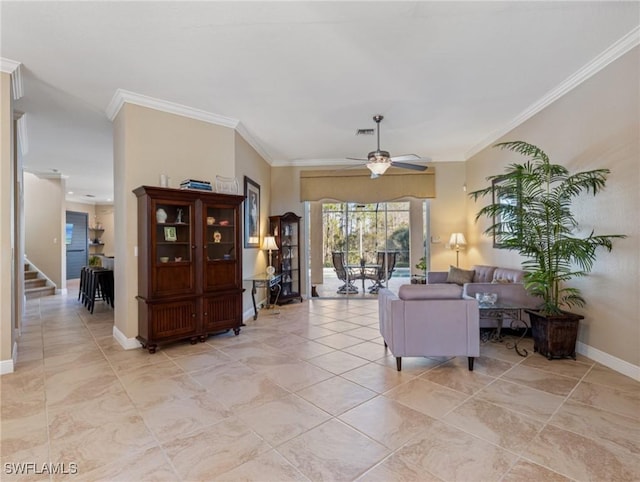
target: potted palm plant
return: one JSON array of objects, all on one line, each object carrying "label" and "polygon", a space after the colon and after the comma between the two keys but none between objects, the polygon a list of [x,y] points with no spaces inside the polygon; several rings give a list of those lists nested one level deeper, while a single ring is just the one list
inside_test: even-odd
[{"label": "potted palm plant", "polygon": [[488,177],[492,184],[488,187],[469,193],[474,200],[491,195],[492,201],[477,212],[476,221],[484,215],[492,222],[484,233],[493,236],[498,247],[518,252],[524,259],[521,265],[525,271],[525,289],[542,300],[538,310],[529,310],[535,350],[551,359],[570,356],[575,359],[575,350],[579,321],[583,316],[564,310],[586,305],[579,289],[566,285],[572,278],[585,276],[591,271],[599,247],[611,251],[613,238],[624,238],[624,235],[595,235],[593,231],[585,237],[576,234],[578,224],[571,210],[572,201],[581,194],[591,192],[594,196],[605,187],[608,169],[598,169],[570,174],[566,167],[551,163],[548,156],[540,148],[522,141],[500,143],[494,146],[521,154],[529,158],[526,162],[509,164],[503,174]]}]

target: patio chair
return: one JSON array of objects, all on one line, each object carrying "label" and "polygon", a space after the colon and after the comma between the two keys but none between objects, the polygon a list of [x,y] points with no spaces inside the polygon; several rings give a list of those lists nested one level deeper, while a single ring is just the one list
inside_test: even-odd
[{"label": "patio chair", "polygon": [[377,294],[380,288],[384,287],[384,285],[392,275],[395,268],[397,252],[378,252],[376,266],[375,268],[366,270],[365,274],[365,278],[373,281],[373,283],[368,290],[370,294]]},{"label": "patio chair", "polygon": [[353,272],[347,268],[344,259],[344,252],[332,252],[332,260],[337,277],[344,283],[337,291],[338,294],[358,294],[358,288],[353,285],[352,281],[357,278]]}]

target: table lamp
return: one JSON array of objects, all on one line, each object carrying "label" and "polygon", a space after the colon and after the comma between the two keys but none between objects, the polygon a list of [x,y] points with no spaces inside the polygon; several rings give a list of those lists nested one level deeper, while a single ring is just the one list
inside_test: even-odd
[{"label": "table lamp", "polygon": [[459,253],[460,249],[464,249],[467,243],[465,237],[463,233],[452,233],[449,242],[449,249],[455,249],[456,253],[456,267],[459,267]]},{"label": "table lamp", "polygon": [[272,265],[272,251],[279,249],[274,236],[265,236],[263,240],[262,250],[268,250],[269,264],[266,269],[267,274],[272,275],[275,273],[275,269]]}]

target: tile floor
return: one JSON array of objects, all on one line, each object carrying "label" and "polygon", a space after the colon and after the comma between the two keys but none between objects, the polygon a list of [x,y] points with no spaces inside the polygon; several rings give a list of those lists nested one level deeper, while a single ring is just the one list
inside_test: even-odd
[{"label": "tile floor", "polygon": [[[159,480],[352,481],[495,481],[640,480],[640,384],[587,359],[548,361],[536,353],[523,359],[500,343],[484,343],[473,373],[468,371],[466,359],[404,358],[402,372],[395,371],[395,360],[385,351],[377,331],[377,304],[371,300],[313,300],[261,312],[257,321],[250,320],[239,336],[228,334],[210,337],[205,344],[178,343],[161,348],[154,356],[141,349],[125,351],[112,339],[112,311],[99,303],[92,316],[71,295],[50,297],[28,302],[16,373],[0,377],[2,480],[98,480],[121,481]],[[37,464],[26,476],[11,474],[20,462]],[[46,474],[45,462],[65,471],[77,469],[77,475]]]},{"label": "tile floor", "polygon": [[[370,280],[365,280],[364,290],[362,280],[354,280],[353,285],[357,288],[358,292],[353,294],[337,293],[338,288],[344,285],[342,281],[338,279],[334,269],[332,268],[323,268],[322,284],[315,284],[317,293],[320,298],[353,299],[377,299],[377,294],[371,294],[368,290],[374,283]],[[400,285],[410,283],[411,274],[409,268],[397,268],[386,284],[392,290],[397,291]]]}]

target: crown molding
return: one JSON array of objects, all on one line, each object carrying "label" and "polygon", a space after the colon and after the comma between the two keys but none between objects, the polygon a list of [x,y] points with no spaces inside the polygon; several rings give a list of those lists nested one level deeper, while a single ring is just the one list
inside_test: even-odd
[{"label": "crown molding", "polygon": [[195,108],[156,98],[121,89],[117,89],[112,98],[105,111],[106,115],[112,122],[115,118],[124,104],[128,103],[205,122],[212,124],[234,129],[240,135],[269,163],[271,163],[271,158],[258,142],[241,123],[238,119],[219,115]]},{"label": "crown molding", "polygon": [[[282,160],[275,160],[270,164],[274,167],[311,167],[321,169],[325,167],[332,168],[344,166],[345,167],[359,167],[359,164],[355,161],[342,158],[327,158],[323,159],[304,159]],[[360,164],[364,167],[366,160],[363,160]]]},{"label": "crown molding", "polygon": [[105,112],[109,119],[113,121],[124,104],[128,103],[137,105],[206,122],[235,129],[239,122],[237,119],[214,114],[198,109],[168,101],[139,94],[121,89],[117,89]]},{"label": "crown molding", "polygon": [[23,171],[32,174],[41,179],[52,179],[65,180],[69,178],[69,176],[62,173],[63,172],[58,172],[42,171],[30,168],[29,166],[24,166]]},{"label": "crown molding", "polygon": [[270,165],[274,165],[271,157],[254,137],[250,133],[246,128],[242,122],[238,122],[238,124],[235,129],[240,136]]},{"label": "crown molding", "polygon": [[20,151],[23,156],[27,154],[29,146],[28,141],[27,131],[26,114],[22,113],[17,119],[16,123],[17,127],[18,145],[19,145]]},{"label": "crown molding", "polygon": [[21,70],[21,63],[13,60],[2,57],[0,57],[0,71],[11,75],[13,91],[13,96],[14,100],[20,99],[24,94],[22,77]]},{"label": "crown molding", "polygon": [[640,45],[640,27],[636,27],[626,35],[617,41],[587,64],[522,112],[509,123],[501,128],[494,131],[482,141],[467,151],[465,155],[465,161],[492,144],[502,137],[569,92],[635,47]]}]

